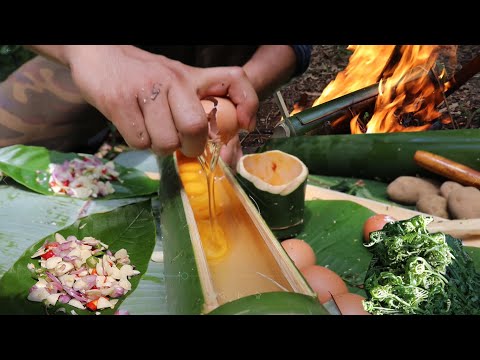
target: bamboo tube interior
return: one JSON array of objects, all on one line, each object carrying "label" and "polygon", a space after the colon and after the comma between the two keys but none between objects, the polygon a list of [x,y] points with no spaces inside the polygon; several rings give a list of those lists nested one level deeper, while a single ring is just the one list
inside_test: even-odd
[{"label": "bamboo tube interior", "polygon": [[[239,199],[239,194],[231,180],[224,172],[221,166],[217,166],[215,173],[215,191],[217,224],[219,229],[215,230],[217,243],[224,241],[227,251],[216,257],[214,252],[209,253],[208,246],[216,246],[208,243],[210,232],[208,216],[208,200],[205,175],[199,169],[197,160],[186,158],[177,153],[177,164],[184,189],[191,205],[209,269],[209,274],[216,296],[219,305],[250,295],[276,291],[295,291],[301,288],[304,293],[310,294],[309,288],[304,284],[304,280],[297,273],[293,265],[285,263],[285,254],[277,255],[269,242],[278,243],[274,246],[279,247],[278,241],[267,231],[259,231],[257,224],[252,220],[252,216]],[[303,282],[299,287],[298,282]]]}]

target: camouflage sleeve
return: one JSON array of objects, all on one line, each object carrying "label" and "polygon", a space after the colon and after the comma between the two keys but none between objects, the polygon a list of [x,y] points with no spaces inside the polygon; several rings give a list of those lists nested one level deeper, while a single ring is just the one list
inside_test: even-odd
[{"label": "camouflage sleeve", "polygon": [[102,130],[106,128],[106,121],[102,114],[85,102],[71,79],[69,69],[48,60],[39,55],[23,65],[0,84],[0,147],[16,144],[37,145],[59,150],[70,151],[87,148],[92,138]]}]

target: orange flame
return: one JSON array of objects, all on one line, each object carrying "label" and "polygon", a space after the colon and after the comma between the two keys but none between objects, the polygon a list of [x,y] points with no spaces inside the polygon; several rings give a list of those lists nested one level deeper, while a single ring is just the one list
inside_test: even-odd
[{"label": "orange flame", "polygon": [[[432,45],[411,45],[402,47],[402,56],[393,73],[386,81],[379,84],[379,94],[376,101],[375,110],[372,117],[366,125],[366,133],[405,132],[423,131],[430,127],[429,121],[436,119],[442,114],[435,109],[438,102],[438,96],[444,96],[429,74],[435,63],[438,53],[438,46]],[[350,127],[352,133],[364,133],[357,120],[358,116],[351,120]],[[411,122],[415,126],[410,126],[405,122]]]},{"label": "orange flame", "polygon": [[[445,68],[439,76],[431,73],[441,47],[436,45],[406,45],[402,46],[388,45],[350,45],[347,49],[353,51],[350,57],[348,66],[341,72],[337,74],[336,78],[327,85],[320,97],[315,100],[312,107],[379,82],[379,93],[372,116],[366,125],[359,119],[360,115],[356,115],[350,122],[351,133],[398,132],[396,131],[408,132],[425,130],[430,127],[430,121],[437,119],[441,114],[436,108],[443,98],[444,87],[440,86],[439,79],[445,78]],[[296,104],[291,115],[304,110]],[[440,121],[445,124],[452,120],[444,119]],[[345,118],[335,120],[341,123]]]},{"label": "orange flame", "polygon": [[351,45],[346,48],[354,52],[350,57],[348,66],[343,71],[339,73],[334,81],[330,82],[324,90],[319,98],[311,106],[315,106],[333,99],[376,83],[379,81],[379,78],[395,47],[394,45],[386,45],[382,46],[376,45]]},{"label": "orange flame", "polygon": [[290,114],[290,116],[291,116],[302,111],[307,107],[308,107],[307,102],[308,104],[308,97],[306,94],[302,94],[300,98],[294,102],[293,109]]},{"label": "orange flame", "polygon": [[304,110],[305,108],[306,107],[302,105],[298,102],[295,102],[293,106],[293,110],[290,112],[290,116],[291,116]]}]

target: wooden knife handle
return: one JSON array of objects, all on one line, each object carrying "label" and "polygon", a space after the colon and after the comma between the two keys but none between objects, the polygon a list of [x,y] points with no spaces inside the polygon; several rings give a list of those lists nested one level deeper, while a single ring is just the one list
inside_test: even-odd
[{"label": "wooden knife handle", "polygon": [[420,166],[432,172],[459,183],[466,186],[472,186],[480,189],[480,172],[464,165],[438,155],[425,151],[419,150],[414,153],[414,161]]}]

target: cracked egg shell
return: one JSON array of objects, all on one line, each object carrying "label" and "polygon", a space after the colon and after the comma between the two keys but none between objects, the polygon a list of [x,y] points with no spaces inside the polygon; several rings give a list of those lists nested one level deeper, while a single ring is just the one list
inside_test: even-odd
[{"label": "cracked egg shell", "polygon": [[238,130],[238,124],[236,108],[234,104],[230,100],[226,98],[216,97],[209,97],[202,100],[201,101],[204,111],[209,115],[213,109],[216,108],[216,113],[209,116],[215,116],[216,123],[217,127],[221,140],[225,144],[227,144],[229,140],[237,134]]}]

